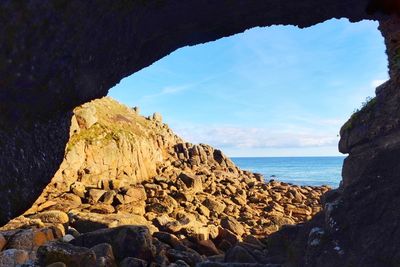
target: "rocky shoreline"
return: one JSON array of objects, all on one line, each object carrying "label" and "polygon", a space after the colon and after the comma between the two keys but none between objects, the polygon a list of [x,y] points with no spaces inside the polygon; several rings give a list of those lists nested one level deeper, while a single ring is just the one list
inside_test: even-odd
[{"label": "rocky shoreline", "polygon": [[307,221],[323,209],[319,198],[331,188],[325,186],[319,187],[297,186],[273,180],[266,183],[261,175],[241,170],[220,151],[204,144],[196,145],[185,142],[174,134],[163,122],[159,113],[147,118],[138,115],[138,109],[129,109],[108,98],[103,98],[84,105],[75,110],[64,161],[56,175],[33,206],[23,215],[9,222],[0,230],[0,266],[131,266],[272,266],[283,264],[285,259],[270,253],[267,237],[285,227]]}]

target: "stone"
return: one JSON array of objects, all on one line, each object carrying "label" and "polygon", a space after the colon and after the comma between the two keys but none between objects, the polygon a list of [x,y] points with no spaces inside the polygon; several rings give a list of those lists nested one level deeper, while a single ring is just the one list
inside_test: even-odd
[{"label": "stone", "polygon": [[116,192],[111,190],[106,192],[105,193],[103,196],[103,203],[108,204],[112,204],[114,200],[115,195],[116,197]]},{"label": "stone", "polygon": [[247,250],[240,246],[234,246],[234,247],[227,251],[227,252],[225,255],[225,260],[226,262],[243,263],[257,263],[257,261],[255,259]]},{"label": "stone", "polygon": [[49,228],[37,229],[29,229],[23,230],[10,237],[7,244],[7,248],[12,248],[21,250],[25,250],[31,252],[36,250],[40,246],[45,244],[50,241],[54,240],[53,231]]},{"label": "stone", "polygon": [[0,253],[0,266],[5,266],[3,267],[10,266],[16,266],[21,265],[25,263],[29,260],[29,255],[27,251],[18,249],[8,249],[1,252]]},{"label": "stone", "polygon": [[91,250],[95,252],[96,258],[97,266],[102,267],[117,267],[114,256],[113,251],[113,249],[111,245],[107,243],[101,243],[92,247]]},{"label": "stone", "polygon": [[147,267],[148,265],[148,263],[144,260],[132,257],[127,257],[123,260],[122,260],[119,266],[122,267]]},{"label": "stone", "polygon": [[145,201],[147,198],[146,192],[143,187],[132,187],[127,190],[126,195],[130,197],[131,201],[129,202],[134,202]]},{"label": "stone", "polygon": [[106,228],[110,228],[127,225],[147,226],[150,230],[154,230],[150,227],[153,226],[142,216],[134,214],[100,214],[94,213],[76,212],[71,214],[71,225],[79,231],[79,232],[84,233],[91,232],[95,230]]},{"label": "stone", "polygon": [[97,122],[96,111],[96,110],[93,106],[89,105],[83,105],[81,108],[76,110],[75,113],[76,118],[78,123],[81,128],[85,128],[87,129],[89,128]]},{"label": "stone", "polygon": [[121,226],[116,228],[106,229],[101,229],[78,236],[75,240],[70,242],[77,246],[92,247],[101,243],[108,243],[113,247],[114,255],[118,262],[127,257],[137,257],[146,260],[151,260],[154,256],[154,248],[152,244],[152,238],[148,229],[142,226]]},{"label": "stone", "polygon": [[7,241],[4,236],[0,233],[0,250],[1,252],[6,245],[7,243]]},{"label": "stone", "polygon": [[201,177],[200,178],[194,175],[191,175],[183,172],[179,174],[178,179],[180,179],[185,185],[188,190],[190,190],[190,192],[195,193],[201,192],[203,190]]},{"label": "stone", "polygon": [[64,212],[56,210],[52,210],[48,211],[45,211],[31,216],[31,218],[35,219],[39,219],[44,223],[62,224],[66,224],[69,222],[69,218],[67,214]]},{"label": "stone", "polygon": [[203,257],[193,250],[189,249],[185,251],[181,251],[174,249],[170,249],[167,251],[167,255],[168,259],[172,262],[175,262],[179,260],[181,260],[190,265],[191,266],[195,266],[197,262],[198,263],[203,261]]},{"label": "stone", "polygon": [[46,266],[53,263],[57,262],[61,262],[69,266],[83,267],[90,266],[96,266],[96,256],[94,252],[87,248],[74,246],[70,243],[58,242],[57,241],[48,243],[40,247],[37,252],[37,259],[39,266]]},{"label": "stone", "polygon": [[158,122],[162,122],[162,115],[160,113],[156,112],[154,114],[153,112],[152,119]]},{"label": "stone", "polygon": [[225,217],[221,219],[221,226],[227,229],[233,233],[239,236],[242,236],[245,232],[244,228],[236,219],[229,217]]},{"label": "stone", "polygon": [[224,211],[226,207],[226,205],[222,202],[217,200],[213,197],[210,196],[206,198],[202,204],[208,208],[209,210],[218,214],[222,214]]},{"label": "stone", "polygon": [[100,201],[100,200],[106,192],[105,190],[99,189],[90,189],[88,193],[89,199],[88,197],[89,202],[94,203],[96,203]]},{"label": "stone", "polygon": [[68,234],[64,236],[63,235],[62,240],[63,242],[67,242],[67,243],[73,240],[74,239],[76,238],[73,236],[74,235]]},{"label": "stone", "polygon": [[76,182],[71,185],[71,190],[73,193],[81,198],[84,198],[85,196],[86,190],[85,185],[79,182]]}]

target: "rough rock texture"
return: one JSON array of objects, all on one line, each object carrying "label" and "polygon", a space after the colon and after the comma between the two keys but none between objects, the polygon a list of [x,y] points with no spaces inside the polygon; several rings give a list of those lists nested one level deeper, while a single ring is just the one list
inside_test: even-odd
[{"label": "rough rock texture", "polygon": [[307,221],[321,210],[320,196],[330,189],[325,186],[320,187],[296,186],[272,180],[267,183],[261,175],[241,170],[220,151],[204,144],[196,145],[185,142],[174,134],[166,124],[161,123],[160,116],[141,117],[134,110],[124,106],[109,98],[102,98],[75,108],[70,131],[70,139],[66,147],[64,160],[55,176],[35,203],[24,215],[16,218],[0,229],[4,251],[18,249],[27,254],[26,262],[44,265],[62,262],[68,266],[85,266],[96,263],[107,262],[113,266],[117,264],[146,264],[193,266],[200,262],[281,263],[282,259],[266,259],[265,246],[256,238],[265,238],[285,226]]},{"label": "rough rock texture", "polygon": [[[34,201],[54,174],[63,156],[71,116],[70,112],[74,107],[87,101],[105,95],[108,89],[124,77],[146,66],[180,47],[212,40],[245,30],[250,27],[277,24],[292,24],[304,27],[335,17],[348,17],[352,22],[371,17],[368,13],[383,10],[387,13],[398,6],[398,0],[371,1],[365,0],[317,1],[313,0],[295,1],[256,0],[208,1],[204,0],[170,1],[151,0],[147,1],[17,1],[7,0],[0,3],[0,75],[0,152],[1,183],[0,188],[0,223],[4,224],[11,217],[20,213]],[[390,81],[377,89],[377,99],[367,105],[348,122],[341,131],[340,150],[350,154],[344,165],[342,188],[325,196],[325,210],[309,223],[283,229],[269,239],[269,255],[274,258],[279,254],[284,261],[295,266],[397,266],[399,262],[399,216],[398,208],[399,176],[398,102],[399,74],[399,21],[395,18],[379,17],[381,30],[385,38],[389,60]],[[184,261],[198,258],[198,254],[168,250],[168,258]],[[23,254],[14,250],[2,253],[2,260],[13,262]],[[62,196],[69,202],[79,206],[80,197],[74,194]],[[95,123],[89,111],[81,122],[88,127]],[[209,205],[222,209],[217,201],[209,201]],[[121,202],[126,200],[121,194],[114,197]],[[96,207],[108,213],[111,207]],[[83,194],[82,187],[77,186],[75,191]],[[226,237],[233,237],[228,231],[223,231]],[[247,255],[242,248],[236,248],[243,255]],[[241,196],[235,201],[244,202]],[[30,223],[44,224],[39,220]],[[152,205],[156,210],[161,205]]]},{"label": "rough rock texture", "polygon": [[[123,78],[147,66],[180,47],[213,40],[246,30],[251,27],[279,24],[290,24],[305,27],[333,18],[345,17],[355,21],[378,16],[366,12],[370,0],[306,0],[302,1],[248,0],[213,1],[203,0],[173,1],[145,0],[74,1],[60,0],[50,2],[37,0],[29,1],[4,0],[0,4],[0,78],[0,167],[1,173],[0,224],[7,222],[11,217],[19,214],[33,202],[53,175],[62,158],[67,136],[67,125],[73,108],[88,101],[105,95],[109,89]],[[376,3],[371,11],[384,8]]]}]

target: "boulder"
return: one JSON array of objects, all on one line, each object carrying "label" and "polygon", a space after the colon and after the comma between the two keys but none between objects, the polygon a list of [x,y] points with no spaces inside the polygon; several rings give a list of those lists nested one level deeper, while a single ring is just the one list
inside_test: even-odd
[{"label": "boulder", "polygon": [[51,242],[43,246],[39,247],[37,254],[37,259],[39,266],[46,266],[53,263],[61,262],[69,266],[79,267],[96,266],[96,256],[94,251],[84,247],[78,247],[73,245],[69,243],[60,242],[56,241],[57,242]]},{"label": "boulder", "polygon": [[121,226],[116,228],[106,229],[102,229],[81,235],[71,242],[72,244],[89,248],[102,243],[108,243],[113,247],[114,255],[118,262],[127,257],[134,257],[146,260],[151,260],[154,256],[154,248],[152,244],[152,238],[149,231],[146,227],[138,226]]},{"label": "boulder", "polygon": [[117,267],[114,256],[113,251],[113,249],[110,244],[106,243],[103,243],[96,245],[90,249],[95,253],[96,257],[96,262],[98,267]]},{"label": "boulder", "polygon": [[0,253],[0,266],[4,267],[21,265],[25,263],[29,260],[29,254],[25,250],[15,249],[8,249],[1,252]]},{"label": "boulder", "polygon": [[242,236],[245,232],[243,225],[240,223],[235,219],[231,217],[225,217],[221,219],[221,226],[229,230],[233,233],[239,236]]},{"label": "boulder", "polygon": [[192,193],[197,193],[202,191],[203,189],[202,182],[201,178],[197,177],[197,176],[182,172],[178,177],[185,185],[187,189],[188,190]]},{"label": "boulder", "polygon": [[69,218],[67,214],[64,212],[56,210],[52,210],[48,211],[45,211],[31,216],[32,219],[39,219],[44,223],[50,223],[57,224],[57,223],[61,224],[65,224],[69,222]]},{"label": "boulder", "polygon": [[226,205],[221,201],[215,199],[217,198],[210,196],[208,196],[204,201],[202,204],[208,208],[209,210],[218,214],[222,214],[224,211],[226,207]]},{"label": "boulder", "polygon": [[90,189],[88,195],[88,199],[90,203],[96,203],[100,201],[100,200],[106,192],[105,190],[99,189]]},{"label": "boulder", "polygon": [[256,259],[250,254],[247,250],[240,246],[234,246],[234,247],[227,251],[225,255],[225,260],[226,262],[243,263],[257,263]]}]

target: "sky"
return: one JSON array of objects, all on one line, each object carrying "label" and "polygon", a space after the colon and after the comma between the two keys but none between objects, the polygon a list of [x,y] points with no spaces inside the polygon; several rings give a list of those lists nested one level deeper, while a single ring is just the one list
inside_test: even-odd
[{"label": "sky", "polygon": [[154,112],[161,113],[164,121],[179,135],[189,142],[210,144],[232,157],[319,156],[338,156],[339,129],[368,96],[374,96],[375,87],[387,80],[387,60],[383,39],[377,28],[378,22],[368,21],[350,23],[344,19],[338,20],[334,19],[306,29],[299,29],[293,26],[276,26],[251,29],[239,34],[208,43],[179,49],[148,67],[124,79],[109,91],[109,96],[131,107],[139,106],[143,115],[150,115]]}]

